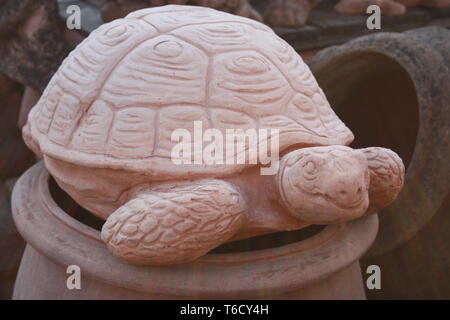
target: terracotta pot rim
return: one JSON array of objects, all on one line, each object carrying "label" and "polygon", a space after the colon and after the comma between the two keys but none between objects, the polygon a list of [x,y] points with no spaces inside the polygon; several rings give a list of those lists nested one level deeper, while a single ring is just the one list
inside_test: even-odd
[{"label": "terracotta pot rim", "polygon": [[[13,192],[13,216],[18,229],[29,245],[52,261],[65,267],[72,264],[80,266],[81,272],[101,282],[137,291],[152,292],[167,296],[182,296],[187,298],[192,295],[206,298],[212,294],[225,298],[244,293],[252,296],[264,290],[279,294],[295,290],[307,284],[324,278],[348,266],[361,257],[368,249],[375,239],[378,226],[377,216],[373,215],[342,225],[329,226],[314,236],[305,240],[275,248],[246,252],[207,255],[192,263],[181,265],[158,267],[125,265],[110,254],[100,239],[100,232],[85,225],[66,214],[53,200],[49,191],[49,174],[41,162],[28,170],[17,182]],[[265,279],[263,283],[254,279]]]}]

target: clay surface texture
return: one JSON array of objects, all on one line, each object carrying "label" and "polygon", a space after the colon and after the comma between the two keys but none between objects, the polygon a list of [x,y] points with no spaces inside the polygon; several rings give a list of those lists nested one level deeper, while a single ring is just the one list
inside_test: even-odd
[{"label": "clay surface texture", "polygon": [[[172,5],[136,11],[124,18],[101,25],[68,56],[50,82],[39,101],[31,111],[23,132],[26,142],[44,161],[47,168],[60,187],[82,206],[105,221],[102,231],[102,239],[112,253],[123,261],[134,264],[157,265],[177,264],[192,261],[225,242],[283,230],[296,230],[312,224],[329,224],[340,223],[373,213],[386,206],[396,198],[403,185],[404,167],[400,158],[390,150],[376,147],[354,150],[348,146],[354,138],[352,133],[335,114],[310,71],[297,53],[268,27],[256,21],[207,8]],[[216,156],[220,147],[215,139],[199,139],[195,132],[195,122],[217,136],[231,129],[267,133],[259,136],[258,146],[265,145],[271,155],[280,154],[274,174],[261,174],[261,169],[269,164],[258,157],[242,162],[228,162],[227,153],[223,153],[223,161],[180,163],[173,159],[173,132],[182,129],[193,137],[193,144],[203,150],[213,143]],[[243,151],[253,149],[248,140]]]}]

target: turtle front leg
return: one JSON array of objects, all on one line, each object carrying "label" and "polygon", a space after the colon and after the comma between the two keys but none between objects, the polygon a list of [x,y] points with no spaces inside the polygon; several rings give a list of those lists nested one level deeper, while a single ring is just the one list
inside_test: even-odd
[{"label": "turtle front leg", "polygon": [[136,196],[111,214],[102,228],[101,236],[110,251],[118,258],[128,263],[144,265],[164,265],[186,263],[194,260],[231,238],[241,227],[244,221],[246,204],[241,194],[233,185],[221,180],[210,179],[180,184],[162,185],[153,189],[141,189]]},{"label": "turtle front leg", "polygon": [[371,214],[379,211],[390,204],[398,195],[403,186],[404,180],[405,168],[401,159],[397,154],[389,149],[377,147],[369,147],[371,148],[360,149],[367,159],[370,175],[369,198],[369,206],[365,214]]}]

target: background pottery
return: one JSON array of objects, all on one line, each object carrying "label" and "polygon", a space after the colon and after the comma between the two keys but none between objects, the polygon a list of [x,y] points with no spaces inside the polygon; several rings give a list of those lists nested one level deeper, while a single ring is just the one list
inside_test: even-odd
[{"label": "background pottery", "polygon": [[374,254],[389,251],[412,237],[437,211],[450,190],[450,133],[449,129],[450,117],[450,76],[448,69],[450,62],[450,31],[436,27],[428,27],[402,33],[382,33],[358,38],[343,45],[328,48],[318,53],[310,62],[310,66],[316,78],[336,112],[355,133],[354,147],[360,147],[374,144],[390,148],[398,153],[405,163],[407,168],[404,188],[397,199],[380,213],[380,232],[377,241],[371,251]]},{"label": "background pottery", "polygon": [[450,295],[448,247],[449,238],[450,212],[449,192],[450,186],[450,96],[450,30],[437,27],[427,27],[400,33],[384,33],[358,38],[343,45],[325,49],[312,59],[310,66],[316,78],[336,112],[354,132],[356,137],[353,146],[357,147],[375,144],[390,148],[401,156],[406,166],[405,186],[397,199],[388,207],[380,212],[380,232],[363,265],[380,264],[386,286],[381,290],[374,290],[369,293],[370,298],[411,298],[415,299],[428,298],[449,299]]}]

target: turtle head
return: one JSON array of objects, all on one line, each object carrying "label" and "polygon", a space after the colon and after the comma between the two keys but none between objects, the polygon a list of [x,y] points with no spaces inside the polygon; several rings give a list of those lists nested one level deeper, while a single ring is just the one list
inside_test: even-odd
[{"label": "turtle head", "polygon": [[317,147],[301,149],[291,152],[284,156],[281,161],[279,174],[277,176],[277,183],[282,203],[290,212],[294,216],[308,223],[323,224],[335,223],[350,220],[364,215],[369,205],[369,193],[370,175],[366,158],[363,153],[345,146],[329,146],[327,147]]}]

